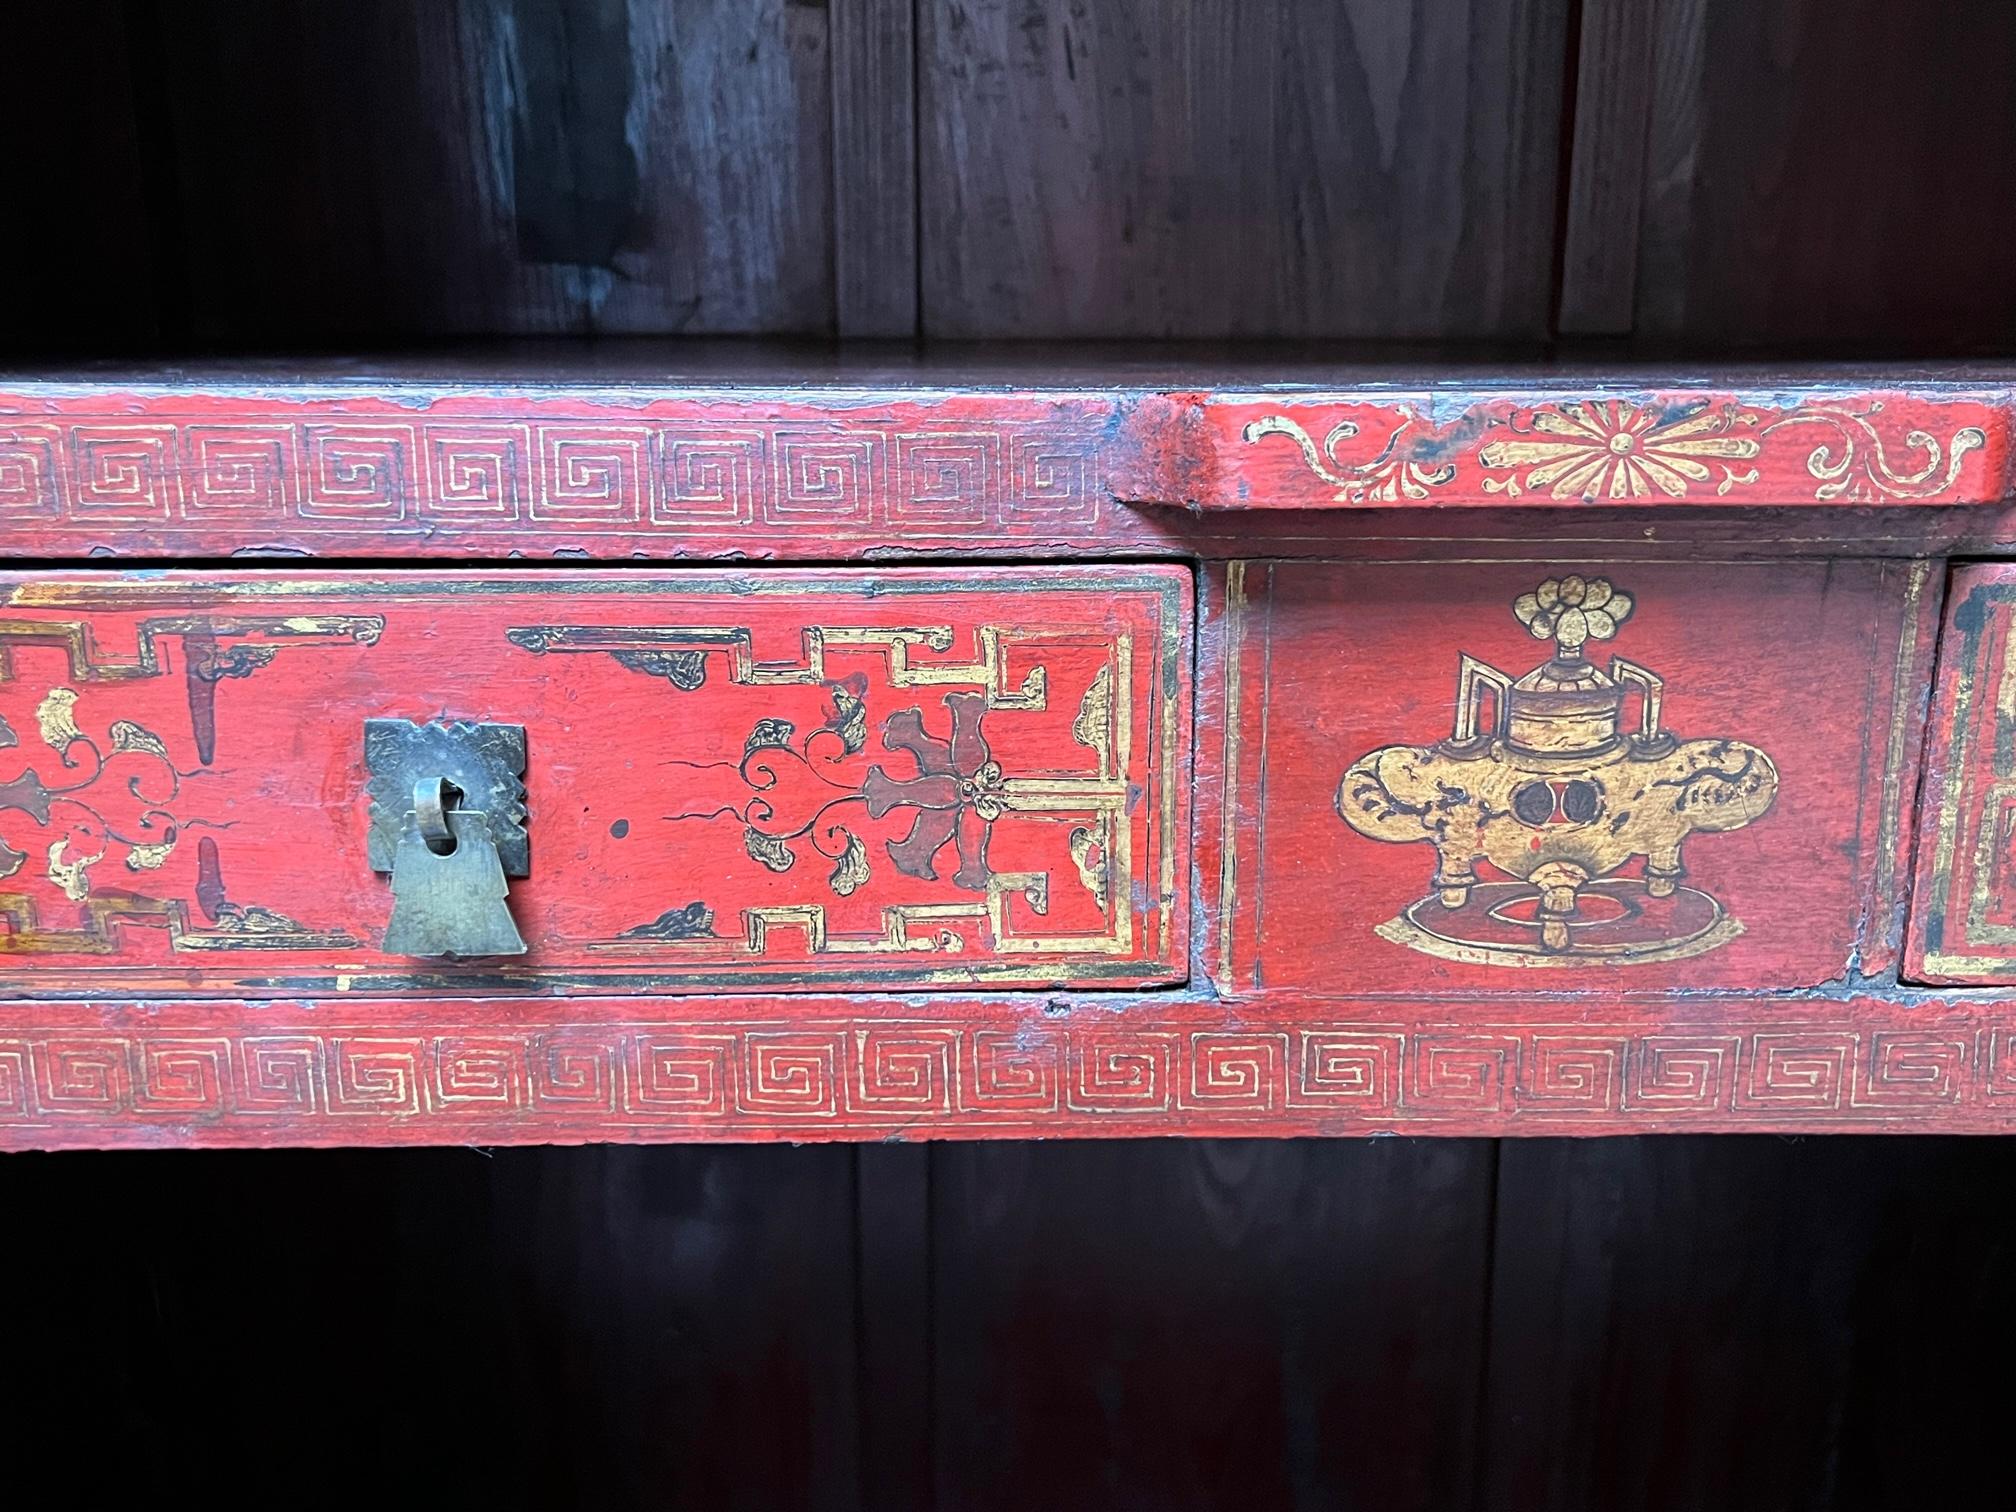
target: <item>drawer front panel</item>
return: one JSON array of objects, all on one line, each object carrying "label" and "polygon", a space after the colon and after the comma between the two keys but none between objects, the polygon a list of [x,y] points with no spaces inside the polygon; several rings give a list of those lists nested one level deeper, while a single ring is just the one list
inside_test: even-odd
[{"label": "drawer front panel", "polygon": [[1905,974],[1907,979],[1935,983],[2016,984],[2016,659],[2016,565],[1980,565],[1955,569],[1935,695]]},{"label": "drawer front panel", "polygon": [[1420,999],[1441,994],[1644,996],[1811,987],[1839,981],[1890,951],[1904,806],[1912,788],[1939,579],[1928,566],[1896,563],[1740,564],[1701,568],[1627,561],[1590,564],[1233,564],[1225,629],[1232,698],[1225,753],[1233,804],[1215,831],[1224,847],[1215,976],[1228,991],[1286,988]]},{"label": "drawer front panel", "polygon": [[[347,575],[175,575],[12,578],[0,634],[0,989],[17,995],[485,991],[678,991],[1022,985],[1145,986],[1184,979],[1190,577],[1183,568],[1126,569]],[[529,870],[508,880],[508,907],[529,950],[497,959],[412,958],[383,949],[400,875],[375,871],[365,747],[366,720],[487,722],[522,727]]]}]

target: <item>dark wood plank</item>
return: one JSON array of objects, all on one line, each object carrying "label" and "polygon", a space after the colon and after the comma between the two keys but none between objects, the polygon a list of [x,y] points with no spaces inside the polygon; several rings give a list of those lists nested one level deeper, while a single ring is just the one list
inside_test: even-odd
[{"label": "dark wood plank", "polygon": [[1346,4],[1267,0],[1127,0],[1061,5],[1044,0],[972,0],[920,9],[920,167],[924,329],[936,336],[1539,336],[1548,320],[1568,0],[1353,0]]},{"label": "dark wood plank", "polygon": [[115,0],[73,0],[60,6],[11,6],[4,20],[5,87],[0,89],[0,138],[11,144],[5,193],[7,232],[0,236],[0,349],[18,353],[130,351],[152,345],[160,326],[154,265],[158,232],[146,182],[147,157],[136,109],[136,81],[124,7]]},{"label": "dark wood plank", "polygon": [[1565,191],[1560,302],[1556,329],[1570,336],[1628,336],[1634,324],[1639,231],[1644,192],[1651,56],[1656,6],[1641,0],[1581,0],[1569,168]]},{"label": "dark wood plank", "polygon": [[498,1152],[496,1218],[489,1240],[509,1254],[510,1300],[524,1322],[529,1371],[513,1385],[527,1445],[536,1444],[544,1505],[847,1509],[860,1506],[856,1264],[850,1152],[845,1146],[781,1149],[685,1147]]},{"label": "dark wood plank", "polygon": [[931,1365],[934,1340],[931,1325],[932,1267],[930,1179],[932,1153],[928,1145],[883,1143],[855,1146],[857,1267],[860,1368],[859,1385],[863,1506],[877,1512],[923,1512],[931,1507]]},{"label": "dark wood plank", "polygon": [[1863,342],[1908,352],[2006,349],[2016,334],[2016,199],[2002,190],[2016,170],[2016,10],[1999,0],[1957,0],[1937,6],[1898,6],[1882,0],[1668,0],[1657,9],[1636,321],[1639,336],[1695,348]]},{"label": "dark wood plank", "polygon": [[[19,1474],[61,1481],[50,1505],[91,1495],[81,1488],[204,1462],[206,1504],[234,1507],[280,1496],[294,1507],[342,1507],[380,1498],[389,1486],[418,1504],[525,1507],[508,1382],[518,1377],[519,1325],[474,1237],[490,1228],[485,1161],[466,1150],[415,1155],[242,1152],[218,1159],[189,1153],[13,1157],[0,1162],[0,1294],[10,1299],[12,1368],[0,1373],[0,1435]],[[9,1487],[21,1504],[36,1504],[33,1479]]]},{"label": "dark wood plank", "polygon": [[624,1506],[858,1509],[854,1286],[848,1149],[682,1148],[500,1151],[266,1152],[21,1156],[0,1160],[0,1294],[10,1299],[10,1369],[0,1372],[0,1439],[12,1448],[9,1490],[26,1506],[42,1473],[61,1489],[47,1504],[74,1503],[81,1486],[204,1462],[206,1506],[349,1508],[362,1504],[539,1509]]},{"label": "dark wood plank", "polygon": [[834,256],[836,323],[841,337],[909,337],[917,334],[917,169],[915,99],[915,23],[912,0],[828,0],[831,32]]},{"label": "dark wood plank", "polygon": [[1995,1441],[2016,1397],[2003,1362],[2016,1344],[2016,1317],[2001,1303],[2016,1256],[2016,1218],[1994,1197],[2016,1174],[2016,1148],[2003,1141],[1836,1139],[1800,1142],[1732,1137],[1506,1141],[1500,1173],[1482,1507],[1666,1512],[1977,1506],[1978,1457],[1963,1446]]},{"label": "dark wood plank", "polygon": [[933,1153],[934,1455],[938,1505],[966,1509],[1128,1509],[1458,1506],[1470,1487],[1492,1153],[1487,1143],[1381,1141],[1005,1144],[938,1147]]},{"label": "dark wood plank", "polygon": [[825,10],[783,0],[704,0],[672,6],[649,0],[461,0],[424,7],[384,0],[335,7],[297,0],[242,7],[227,0],[187,0],[160,9],[180,168],[181,216],[198,334],[219,342],[277,344],[450,334],[823,331],[832,327],[829,101]]}]

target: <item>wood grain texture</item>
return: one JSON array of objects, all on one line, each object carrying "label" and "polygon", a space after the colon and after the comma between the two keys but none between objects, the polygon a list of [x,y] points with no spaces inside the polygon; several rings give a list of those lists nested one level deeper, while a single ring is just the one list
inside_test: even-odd
[{"label": "wood grain texture", "polygon": [[1997,1469],[1952,1447],[1998,1431],[2010,1391],[1995,1363],[2015,1340],[2007,1310],[1988,1303],[2007,1287],[2013,1240],[2006,1215],[1968,1195],[2009,1173],[2010,1153],[2000,1142],[1809,1140],[1520,1141],[1502,1146],[1491,1298],[1484,1469],[1476,1506],[1666,1512],[1688,1509],[1876,1509],[1994,1504],[2001,1496]]},{"label": "wood grain texture", "polygon": [[1152,1509],[1461,1506],[1472,1477],[1492,1151],[1473,1142],[1379,1144],[1204,1142],[1152,1150],[1110,1144],[947,1146],[933,1151],[935,1505],[978,1509]]},{"label": "wood grain texture", "polygon": [[[19,1300],[11,1336],[22,1367],[0,1375],[16,1495],[60,1504],[86,1462],[121,1471],[234,1435],[214,1505],[331,1507],[381,1493],[508,1510],[664,1505],[908,1512],[926,1507],[1379,1507],[1888,1512],[1904,1506],[1999,1506],[1999,1461],[1976,1451],[2006,1420],[2015,1226],[1998,1193],[2016,1173],[2011,1141],[1650,1139],[1518,1142],[1502,1149],[1494,1222],[1491,1147],[1451,1141],[1161,1143],[947,1147],[932,1151],[930,1206],[850,1210],[847,1150],[785,1148],[26,1156],[0,1161],[1,1291]],[[912,1330],[926,1313],[924,1381],[858,1374],[873,1330]],[[878,1445],[866,1426],[877,1408],[936,1422],[925,1437]]]},{"label": "wood grain texture", "polygon": [[1645,191],[1647,130],[1651,104],[1651,58],[1659,6],[1640,0],[1582,0],[1575,43],[1577,63],[1573,95],[1569,166],[1564,190],[1559,307],[1554,321],[1559,334],[1573,336],[1627,336],[1634,326],[1641,217]]},{"label": "wood grain texture", "polygon": [[206,1],[165,7],[161,29],[169,75],[193,329],[200,338],[243,345],[364,340],[462,333],[823,331],[832,326],[830,120],[825,10],[781,1],[666,6],[639,0],[461,0],[439,7],[378,3],[334,9],[294,0],[243,8]]},{"label": "wood grain texture", "polygon": [[900,338],[918,334],[917,145],[914,0],[826,0],[830,17],[833,118],[833,235],[836,326],[840,337]]},{"label": "wood grain texture", "polygon": [[[1635,325],[1640,339],[1722,349],[1856,341],[1919,353],[2006,348],[2016,329],[2009,292],[2016,266],[2016,206],[1994,187],[2016,171],[2016,105],[2005,82],[2016,69],[2016,14],[1997,0],[1903,8],[1876,0],[1677,0],[1657,7]],[[1593,147],[1592,171],[1629,153],[1630,111],[1610,109],[1619,137]],[[1604,86],[1630,91],[1629,69],[1620,69]]]},{"label": "wood grain texture", "polygon": [[1567,5],[1558,0],[1495,4],[1362,3],[1330,6],[1236,0],[1055,5],[1033,0],[977,0],[920,10],[920,169],[924,331],[934,336],[1299,335],[1521,337],[1541,334],[1548,315]]},{"label": "wood grain texture", "polygon": [[933,1421],[931,1387],[935,1340],[932,1309],[938,1259],[932,1237],[934,1157],[928,1145],[886,1142],[854,1146],[855,1248],[857,1283],[858,1391],[862,1506],[875,1512],[922,1512],[931,1507]]},{"label": "wood grain texture", "polygon": [[680,1505],[756,1509],[793,1505],[830,1512],[862,1507],[857,1252],[848,1241],[855,1221],[849,1151],[791,1151],[774,1160],[721,1161],[711,1149],[691,1148],[660,1157],[638,1150],[548,1151],[501,1167],[491,1178],[490,1250],[498,1256],[506,1304],[516,1316],[525,1363],[511,1381],[508,1411],[529,1450],[534,1505]]}]

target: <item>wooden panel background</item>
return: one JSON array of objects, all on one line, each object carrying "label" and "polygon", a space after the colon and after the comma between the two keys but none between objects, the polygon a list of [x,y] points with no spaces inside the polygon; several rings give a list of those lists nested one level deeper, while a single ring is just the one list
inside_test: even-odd
[{"label": "wooden panel background", "polygon": [[962,337],[1391,337],[1520,344],[1602,337],[1655,351],[1862,346],[1912,354],[2006,351],[2015,332],[2016,15],[1998,0],[1910,7],[1869,0],[830,0],[261,0],[73,0],[7,19],[9,80],[0,115],[22,145],[7,203],[31,233],[0,244],[6,350],[295,347],[459,335],[724,333]]},{"label": "wooden panel background", "polygon": [[[11,1484],[201,1483],[209,1503],[570,1505],[1797,1509],[1974,1505],[2005,1415],[2016,1223],[1998,1201],[2016,1158],[2002,1142],[1705,1140],[1362,1142],[17,1156],[0,1162],[0,1286],[12,1319],[0,1414]],[[2016,337],[2015,8],[1990,0],[1010,0],[261,0],[71,0],[8,14],[0,118],[15,149],[0,256],[0,349],[6,356],[356,345],[462,335],[737,333],[812,336],[1369,336],[1706,353],[1851,344],[1910,355],[2009,350]]]},{"label": "wooden panel background", "polygon": [[944,336],[1333,336],[1538,338],[1546,327],[1568,0],[1362,0],[1322,6],[1286,0],[1117,0],[1061,6],[1046,0],[974,0],[920,9],[919,142],[924,330]]}]

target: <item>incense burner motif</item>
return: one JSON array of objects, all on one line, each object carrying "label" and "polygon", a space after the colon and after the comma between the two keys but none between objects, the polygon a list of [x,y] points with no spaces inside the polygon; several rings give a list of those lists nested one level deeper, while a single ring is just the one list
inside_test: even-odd
[{"label": "incense burner motif", "polygon": [[[1780,781],[1772,760],[1759,748],[1732,738],[1678,739],[1662,726],[1663,679],[1647,668],[1614,656],[1605,671],[1586,657],[1587,643],[1610,639],[1635,610],[1634,600],[1604,579],[1567,575],[1516,599],[1513,612],[1537,639],[1554,641],[1554,655],[1517,681],[1465,652],[1461,657],[1453,733],[1433,746],[1390,745],[1363,756],[1345,772],[1335,803],[1350,827],[1375,841],[1433,843],[1437,857],[1432,891],[1378,929],[1384,937],[1435,956],[1492,965],[1568,965],[1677,959],[1714,949],[1742,931],[1713,895],[1684,883],[1683,845],[1695,834],[1739,829],[1766,815]],[[1627,702],[1638,698],[1636,725],[1627,729]]]}]

